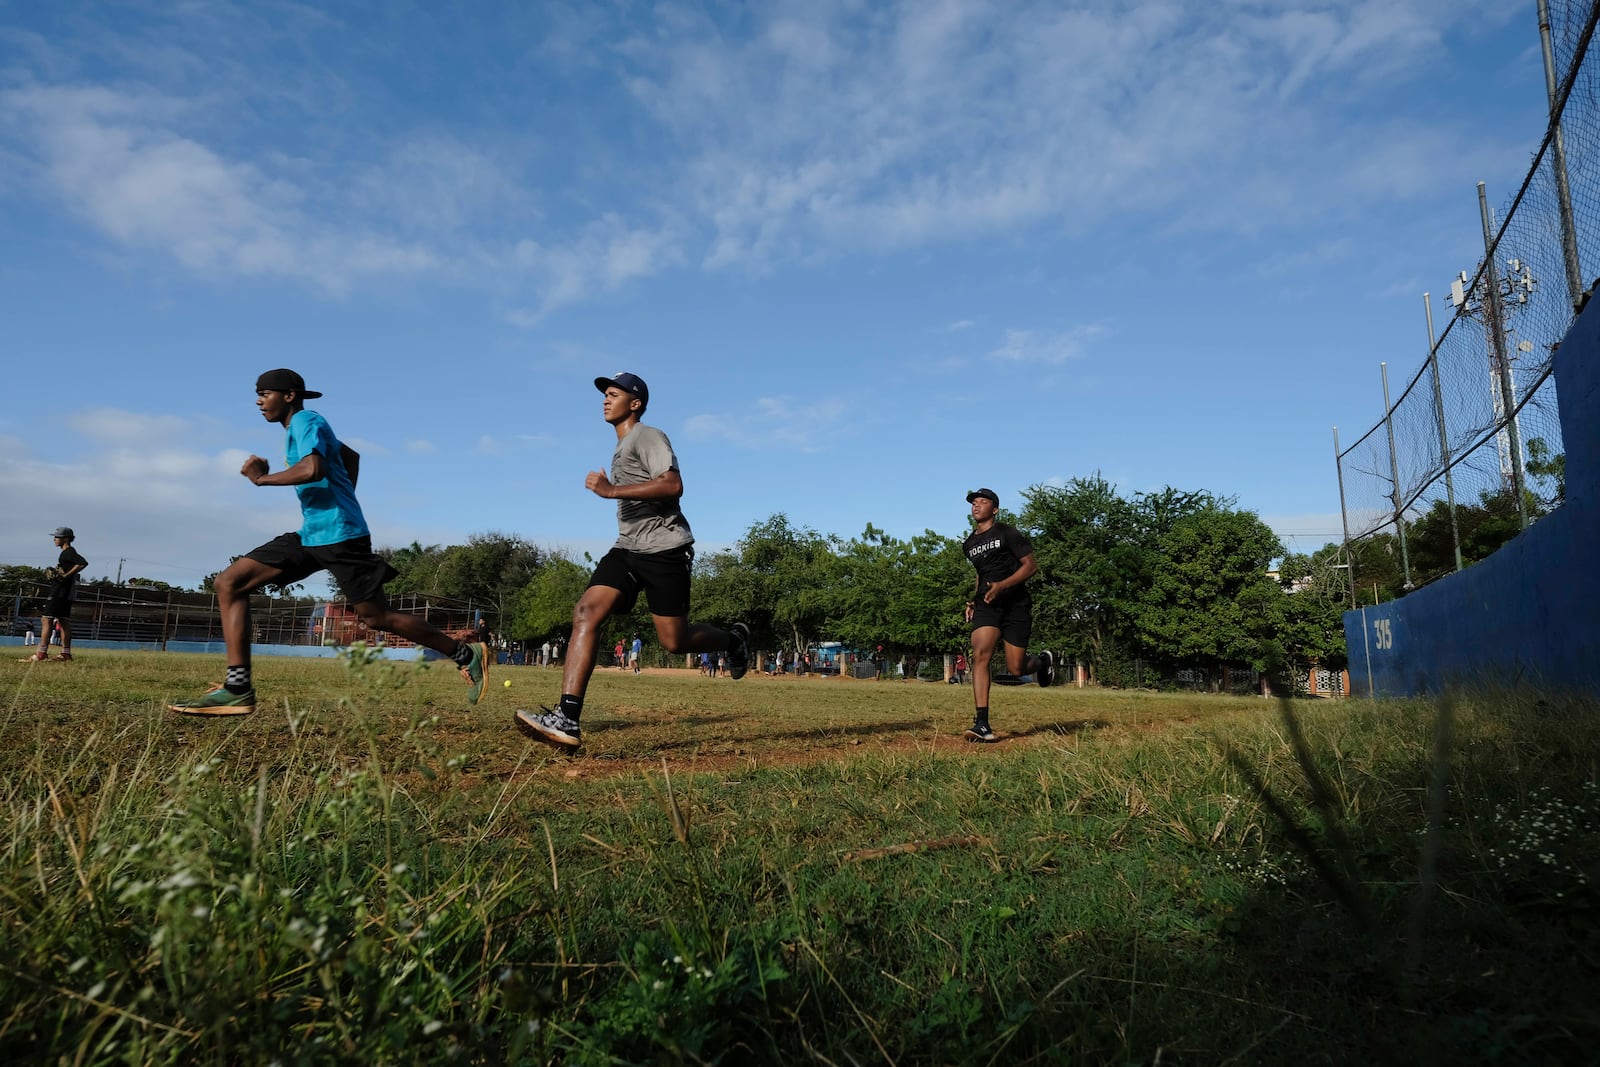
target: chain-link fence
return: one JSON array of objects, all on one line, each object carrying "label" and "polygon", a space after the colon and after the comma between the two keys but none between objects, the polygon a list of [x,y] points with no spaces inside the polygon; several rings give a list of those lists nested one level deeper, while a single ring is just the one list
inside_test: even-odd
[{"label": "chain-link fence", "polygon": [[[170,643],[209,643],[223,640],[216,598],[211,594],[124,587],[85,586],[78,591],[69,620],[74,640],[128,642],[165,648]],[[396,635],[370,633],[346,603],[308,598],[285,598],[260,595],[250,597],[252,641],[260,645],[347,645],[356,641],[379,642],[391,647],[411,647],[411,642]],[[406,595],[390,601],[394,609],[419,616],[448,633],[465,633],[472,629],[477,613],[469,603],[447,598]],[[32,630],[37,634],[50,589],[49,584],[24,582],[6,592],[11,615],[5,631],[12,637]]]},{"label": "chain-link fence", "polygon": [[1403,592],[1485,556],[1565,500],[1564,458],[1552,357],[1587,296],[1583,272],[1600,266],[1600,63],[1590,55],[1600,1],[1552,0],[1543,23],[1553,117],[1523,184],[1502,211],[1492,211],[1479,185],[1486,253],[1475,274],[1462,273],[1428,314],[1449,315],[1427,359],[1396,387],[1383,419],[1337,455],[1346,543],[1388,537]]}]

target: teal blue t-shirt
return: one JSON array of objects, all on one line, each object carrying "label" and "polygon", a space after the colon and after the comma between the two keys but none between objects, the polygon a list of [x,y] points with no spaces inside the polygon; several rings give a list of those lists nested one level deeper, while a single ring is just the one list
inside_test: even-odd
[{"label": "teal blue t-shirt", "polygon": [[370,535],[344,464],[340,445],[327,421],[315,411],[301,410],[293,415],[289,423],[286,447],[286,464],[290,467],[314,451],[322,456],[325,477],[321,480],[294,486],[303,512],[303,525],[299,532],[302,544],[309,546],[326,546]]}]

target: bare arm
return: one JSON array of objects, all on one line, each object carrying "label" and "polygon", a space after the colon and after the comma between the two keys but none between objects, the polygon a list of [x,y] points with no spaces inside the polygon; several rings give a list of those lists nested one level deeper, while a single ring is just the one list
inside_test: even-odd
[{"label": "bare arm", "polygon": [[323,457],[318,453],[312,452],[293,465],[276,473],[269,473],[269,464],[264,458],[251,455],[241,467],[241,474],[257,486],[293,486],[322,480],[325,474]]},{"label": "bare arm", "polygon": [[585,486],[597,495],[607,499],[647,500],[677,498],[683,495],[683,485],[680,473],[676,470],[670,470],[645,482],[619,486],[611,483],[604,472],[596,471],[590,472],[585,479]]}]

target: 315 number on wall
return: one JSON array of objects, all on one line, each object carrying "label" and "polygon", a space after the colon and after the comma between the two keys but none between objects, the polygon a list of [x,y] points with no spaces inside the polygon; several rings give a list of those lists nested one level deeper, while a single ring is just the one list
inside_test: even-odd
[{"label": "315 number on wall", "polygon": [[1380,650],[1393,649],[1393,637],[1390,619],[1377,619],[1372,621],[1375,645]]}]

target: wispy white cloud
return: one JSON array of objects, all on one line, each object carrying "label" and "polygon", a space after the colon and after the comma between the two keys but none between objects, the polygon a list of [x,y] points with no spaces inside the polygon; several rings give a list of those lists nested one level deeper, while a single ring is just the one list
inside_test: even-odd
[{"label": "wispy white cloud", "polygon": [[546,245],[528,238],[517,242],[508,259],[515,268],[533,278],[538,303],[530,308],[518,308],[507,313],[507,319],[516,325],[534,326],[552,311],[597,293],[613,291],[628,282],[652,275],[684,261],[682,234],[672,224],[634,228],[619,215],[608,213],[587,226],[575,239]]},{"label": "wispy white cloud", "polygon": [[[1384,98],[1444,56],[1444,25],[1490,33],[1512,16],[1490,0],[1236,2],[1206,5],[1149,0],[1112,9],[1074,5],[980,6],[949,0],[860,7],[845,0],[795,0],[727,19],[715,8],[663,2],[646,25],[584,8],[554,9],[537,33],[516,17],[466,29],[413,12],[441,50],[466,47],[478,33],[527,40],[553,75],[599,91],[548,101],[526,83],[497,84],[493,111],[528,116],[516,124],[460,112],[446,125],[424,108],[385,111],[379,124],[362,86],[381,76],[366,64],[397,42],[363,36],[363,51],[330,47],[360,30],[325,12],[296,8],[269,19],[245,6],[213,5],[62,41],[10,30],[15,58],[0,74],[1,196],[24,190],[66,208],[119,250],[167,256],[192,273],[300,278],[332,293],[394,281],[439,280],[491,292],[507,323],[536,328],[555,311],[681,268],[760,270],[846,254],[1044,233],[1070,237],[1137,219],[1178,229],[1250,232],[1348,213],[1368,202],[1432,194],[1439,177],[1504,152],[1470,121],[1373,120]],[[282,44],[285,53],[340,56],[284,75],[277,54],[250,43]],[[622,134],[576,153],[550,149],[600,125]]]},{"label": "wispy white cloud", "polygon": [[693,439],[722,440],[747,448],[790,450],[814,452],[831,445],[847,432],[849,405],[842,400],[832,399],[800,401],[787,396],[757,398],[752,407],[738,413],[700,414],[689,417],[684,423],[686,436]]},{"label": "wispy white cloud", "polygon": [[1000,345],[986,353],[989,358],[1002,361],[1024,363],[1057,364],[1083,356],[1088,346],[1108,331],[1101,325],[1085,325],[1062,331],[1035,331],[1016,329],[1006,330]]},{"label": "wispy white cloud", "polygon": [[38,531],[62,524],[73,526],[93,575],[114,574],[118,557],[144,561],[138,574],[186,585],[299,521],[292,494],[269,498],[239,477],[247,452],[219,445],[217,428],[207,422],[109,408],[75,414],[67,420],[89,446],[82,453],[68,457],[41,455],[19,438],[0,438],[0,496],[8,503],[0,522],[0,559],[18,562],[47,558],[50,550]]},{"label": "wispy white cloud", "polygon": [[342,291],[353,282],[376,275],[410,275],[439,267],[433,251],[375,231],[347,230],[306,210],[307,190],[291,180],[267,172],[260,163],[231,158],[177,131],[188,105],[155,94],[122,92],[100,87],[29,87],[0,93],[0,107],[29,149],[35,183],[122,247],[163,251],[191,270],[307,278],[332,291]]}]

